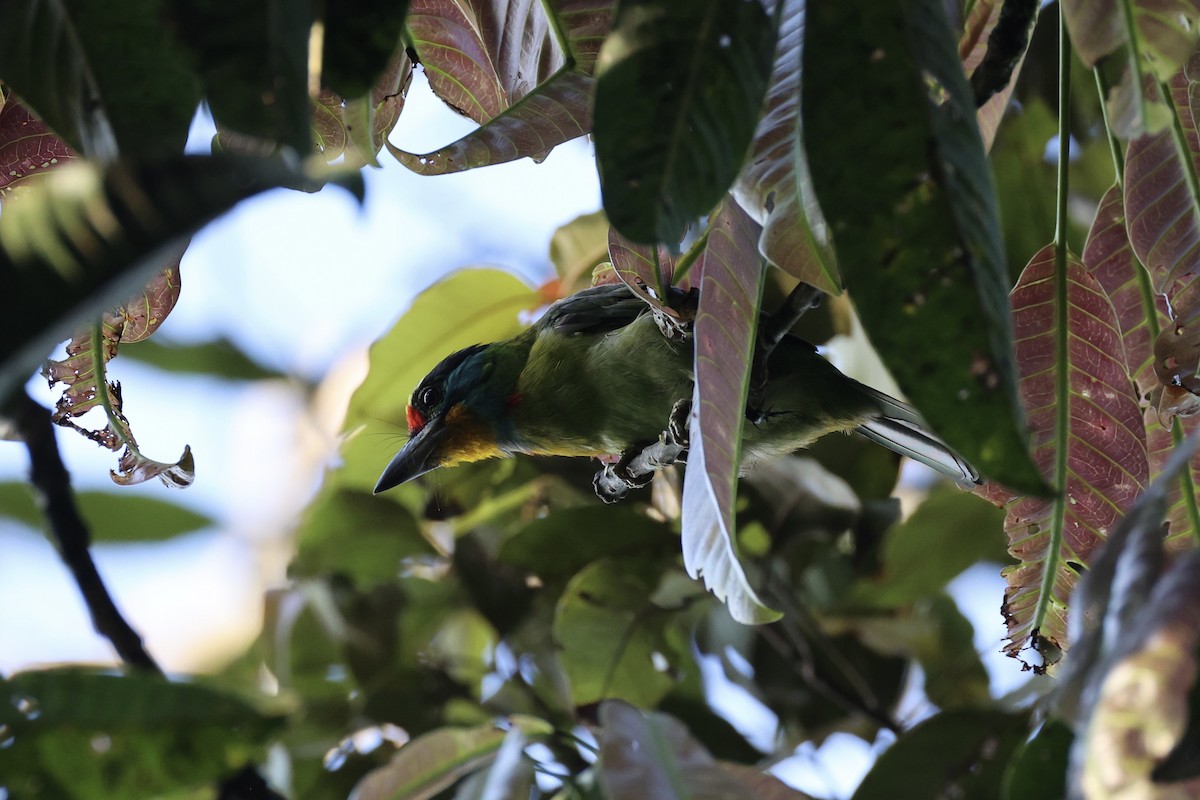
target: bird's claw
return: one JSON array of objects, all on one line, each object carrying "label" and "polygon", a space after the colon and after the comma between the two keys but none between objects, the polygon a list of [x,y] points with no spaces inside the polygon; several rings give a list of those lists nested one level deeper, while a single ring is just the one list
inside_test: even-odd
[{"label": "bird's claw", "polygon": [[593,486],[598,497],[606,503],[614,503],[624,499],[630,490],[643,487],[650,483],[655,472],[682,460],[686,456],[688,444],[688,422],[691,406],[691,400],[680,400],[673,407],[667,429],[660,435],[658,440],[641,447],[634,447],[627,450],[616,464],[607,464],[593,477]]}]

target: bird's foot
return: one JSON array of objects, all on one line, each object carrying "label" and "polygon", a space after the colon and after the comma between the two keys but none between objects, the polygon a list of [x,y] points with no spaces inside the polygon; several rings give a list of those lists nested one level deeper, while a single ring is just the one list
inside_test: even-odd
[{"label": "bird's foot", "polygon": [[675,460],[681,460],[685,454],[689,444],[690,416],[692,405],[691,399],[683,399],[676,402],[673,407],[668,422],[668,428],[663,437],[666,441],[680,448],[680,452],[676,456]]},{"label": "bird's foot", "polygon": [[688,445],[688,422],[691,406],[691,400],[680,400],[673,407],[668,424],[668,429],[662,433],[657,441],[627,449],[616,464],[607,464],[593,477],[593,486],[598,497],[608,504],[623,500],[630,490],[643,487],[651,482],[654,472],[685,459]]},{"label": "bird's foot", "polygon": [[661,306],[652,306],[655,323],[666,338],[672,341],[684,341],[691,335],[699,301],[699,289],[692,289],[685,292],[672,287]]}]

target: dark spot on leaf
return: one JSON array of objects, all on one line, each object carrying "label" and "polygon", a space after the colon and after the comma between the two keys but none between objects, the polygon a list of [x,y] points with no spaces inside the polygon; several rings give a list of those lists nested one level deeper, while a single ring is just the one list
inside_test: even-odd
[{"label": "dark spot on leaf", "polygon": [[1086,570],[1084,566],[1077,562],[1073,561],[1067,561],[1066,564],[1067,566],[1078,574],[1082,575]]}]

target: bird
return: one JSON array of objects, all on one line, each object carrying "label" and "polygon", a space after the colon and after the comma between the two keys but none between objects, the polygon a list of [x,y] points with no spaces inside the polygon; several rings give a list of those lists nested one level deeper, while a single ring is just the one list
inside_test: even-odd
[{"label": "bird", "polygon": [[[657,441],[678,401],[691,398],[694,378],[692,336],[667,336],[651,306],[620,282],[592,287],[553,303],[535,324],[512,338],[488,344],[476,344],[448,355],[414,388],[405,412],[410,438],[383,471],[373,492],[378,494],[441,467],[509,455],[612,457]],[[930,432],[915,408],[843,374],[808,342],[787,333],[770,353],[765,384],[757,398],[761,405],[742,427],[743,470],[762,460],[797,451],[828,433],[853,431],[965,485],[979,483],[978,472]]]}]

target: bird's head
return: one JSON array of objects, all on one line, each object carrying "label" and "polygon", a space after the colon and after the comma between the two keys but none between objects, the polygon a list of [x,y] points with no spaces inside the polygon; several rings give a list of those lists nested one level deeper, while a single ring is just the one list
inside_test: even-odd
[{"label": "bird's head", "polygon": [[379,493],[424,474],[436,468],[503,455],[499,442],[506,425],[506,412],[514,402],[511,387],[503,386],[505,370],[497,368],[501,359],[495,345],[475,345],[447,356],[423,379],[411,395],[406,411],[410,439],[385,468],[373,492]]}]

